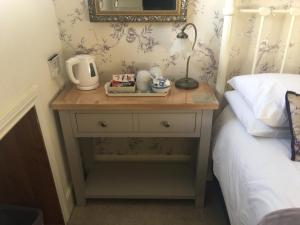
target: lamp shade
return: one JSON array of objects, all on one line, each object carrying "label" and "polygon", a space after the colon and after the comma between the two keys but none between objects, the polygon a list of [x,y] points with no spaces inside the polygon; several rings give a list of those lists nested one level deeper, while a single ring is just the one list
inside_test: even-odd
[{"label": "lamp shade", "polygon": [[191,41],[187,38],[176,38],[176,40],[174,41],[172,46],[170,50],[170,55],[172,56],[176,55],[180,55],[184,57],[188,57],[192,55],[193,51],[193,45]]}]

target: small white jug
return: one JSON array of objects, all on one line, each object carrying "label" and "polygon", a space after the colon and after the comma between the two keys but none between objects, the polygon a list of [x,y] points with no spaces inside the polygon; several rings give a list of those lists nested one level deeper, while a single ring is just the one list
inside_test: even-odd
[{"label": "small white jug", "polygon": [[136,81],[137,89],[142,92],[146,92],[150,91],[151,86],[152,82],[152,77],[150,72],[146,70],[140,70],[142,71],[138,71],[137,74]]}]

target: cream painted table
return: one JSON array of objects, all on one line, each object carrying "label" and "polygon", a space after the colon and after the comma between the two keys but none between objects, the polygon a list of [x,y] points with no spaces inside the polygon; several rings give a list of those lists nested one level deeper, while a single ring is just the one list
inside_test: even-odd
[{"label": "cream painted table", "polygon": [[[78,205],[84,205],[87,198],[116,198],[173,199],[194,199],[196,207],[204,207],[205,189],[209,157],[213,110],[218,109],[219,105],[212,89],[206,84],[201,84],[198,89],[187,91],[173,87],[167,97],[107,97],[103,87],[90,91],[80,91],[73,87],[66,88],[52,103],[51,107],[59,112],[60,119],[75,196]],[[199,139],[198,147],[195,151],[195,167],[184,164],[160,163],[123,163],[119,162],[109,163],[101,163],[87,175],[83,169],[82,158],[79,146],[78,139],[86,137],[186,137]]]}]

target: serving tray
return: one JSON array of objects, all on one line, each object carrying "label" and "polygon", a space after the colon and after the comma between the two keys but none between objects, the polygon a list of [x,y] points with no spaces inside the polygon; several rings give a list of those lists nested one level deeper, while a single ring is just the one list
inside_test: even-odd
[{"label": "serving tray", "polygon": [[170,90],[170,88],[167,92],[161,93],[148,92],[146,93],[140,92],[130,93],[126,93],[110,92],[108,91],[108,87],[110,84],[108,81],[104,86],[105,92],[107,96],[116,97],[164,97],[168,95]]}]

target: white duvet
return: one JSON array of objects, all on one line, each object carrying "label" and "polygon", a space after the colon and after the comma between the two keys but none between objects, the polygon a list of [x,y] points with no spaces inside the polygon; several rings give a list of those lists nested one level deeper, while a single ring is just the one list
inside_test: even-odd
[{"label": "white duvet", "polygon": [[289,208],[300,207],[300,163],[294,162],[290,160],[290,140],[267,138],[259,138],[251,136],[246,132],[244,128],[236,118],[228,105],[216,121],[214,132],[215,137],[213,153],[214,167],[214,172],[220,184],[222,190],[230,220],[232,225],[256,225],[266,214],[280,209]]}]

